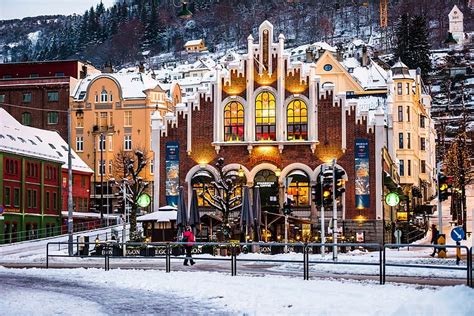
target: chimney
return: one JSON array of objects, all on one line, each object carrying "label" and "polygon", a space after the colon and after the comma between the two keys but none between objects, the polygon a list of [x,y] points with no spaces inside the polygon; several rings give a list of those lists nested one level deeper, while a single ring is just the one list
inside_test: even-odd
[{"label": "chimney", "polygon": [[364,67],[368,65],[368,50],[366,45],[365,44],[362,48],[362,66],[364,66]]},{"label": "chimney", "polygon": [[105,63],[104,70],[101,72],[106,73],[113,73],[113,70],[112,65],[110,61],[109,61]]},{"label": "chimney", "polygon": [[84,79],[87,75],[87,66],[83,64],[81,70],[80,75],[80,79]]},{"label": "chimney", "polygon": [[312,50],[308,47],[306,50],[306,63],[310,63],[314,61],[314,58]]}]

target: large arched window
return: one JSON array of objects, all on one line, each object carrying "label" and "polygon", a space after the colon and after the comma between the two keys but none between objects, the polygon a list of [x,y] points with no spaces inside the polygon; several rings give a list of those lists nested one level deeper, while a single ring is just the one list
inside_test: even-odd
[{"label": "large arched window", "polygon": [[305,207],[309,206],[310,188],[310,180],[308,175],[304,172],[300,170],[293,170],[289,175],[288,173],[287,179],[291,180],[287,189],[288,196],[291,196],[293,202],[293,206],[298,207]]},{"label": "large arched window", "polygon": [[257,95],[256,100],[256,141],[265,140],[276,140],[276,107],[275,96],[271,93],[267,91],[263,91]]},{"label": "large arched window", "polygon": [[239,102],[235,101],[231,101],[225,106],[224,111],[224,137],[225,141],[244,141],[244,109],[243,105]]},{"label": "large arched window", "polygon": [[205,201],[202,195],[205,191],[205,187],[209,187],[211,194],[213,191],[213,187],[211,186],[211,182],[215,180],[213,176],[209,171],[205,170],[199,170],[192,178],[191,182],[192,186],[192,188],[197,194],[198,206],[201,207],[210,207],[209,203]]},{"label": "large arched window", "polygon": [[307,112],[307,107],[306,103],[301,100],[297,99],[292,101],[288,104],[287,111],[287,140],[307,140],[308,132],[307,133],[308,127],[307,123],[308,119]]}]

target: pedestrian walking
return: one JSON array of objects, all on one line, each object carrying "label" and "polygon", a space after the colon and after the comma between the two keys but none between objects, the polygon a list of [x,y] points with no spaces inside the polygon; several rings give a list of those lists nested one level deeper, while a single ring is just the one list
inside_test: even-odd
[{"label": "pedestrian walking", "polygon": [[190,261],[191,265],[195,264],[194,260],[193,260],[191,252],[192,252],[193,242],[195,242],[195,237],[190,226],[186,226],[185,231],[183,234],[182,242],[186,242],[188,243],[184,245],[185,250],[185,254],[186,256],[183,264],[188,267],[188,260]]},{"label": "pedestrian walking", "polygon": [[[431,242],[433,245],[437,245],[438,243],[439,232],[435,224],[432,224],[431,228],[432,232],[432,237]],[[437,251],[437,249],[438,248],[434,247],[433,252],[430,256],[434,257]]]}]

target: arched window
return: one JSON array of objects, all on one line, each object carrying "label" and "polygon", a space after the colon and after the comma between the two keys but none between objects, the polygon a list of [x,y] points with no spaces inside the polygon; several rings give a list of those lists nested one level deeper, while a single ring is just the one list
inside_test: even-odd
[{"label": "arched window", "polygon": [[287,190],[288,195],[292,197],[293,204],[292,205],[296,207],[305,207],[309,206],[310,188],[310,180],[308,175],[304,172],[300,170],[293,170],[289,175],[288,173],[287,179],[291,179],[291,181]]},{"label": "arched window", "polygon": [[224,137],[225,141],[244,141],[244,109],[243,105],[239,102],[235,101],[231,101],[225,106],[224,111]]},{"label": "arched window", "polygon": [[106,90],[104,90],[106,89],[102,90],[101,95],[101,102],[107,102],[108,100],[108,94]]},{"label": "arched window", "polygon": [[263,91],[257,95],[256,100],[256,141],[265,140],[276,140],[276,107],[275,96],[271,93],[267,91]]},{"label": "arched window", "polygon": [[196,191],[198,203],[199,208],[200,207],[210,207],[210,204],[204,200],[204,199],[201,195],[205,190],[206,185],[209,189],[212,194],[213,188],[211,185],[211,181],[215,181],[213,176],[209,171],[205,170],[200,170],[195,174],[194,174],[191,181],[192,187],[193,190]]},{"label": "arched window", "polygon": [[307,112],[307,107],[306,103],[298,99],[299,100],[294,100],[289,103],[287,109],[287,140],[307,140],[308,133],[307,132],[308,127],[307,123],[308,119]]}]

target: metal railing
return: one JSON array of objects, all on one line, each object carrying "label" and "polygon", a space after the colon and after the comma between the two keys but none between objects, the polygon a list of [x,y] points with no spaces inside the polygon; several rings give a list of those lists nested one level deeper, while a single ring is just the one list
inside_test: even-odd
[{"label": "metal railing", "polygon": [[[209,257],[193,257],[193,260],[206,261],[230,261],[230,271],[232,276],[237,275],[237,262],[297,263],[302,265],[304,280],[310,280],[310,266],[317,264],[326,264],[356,266],[373,266],[378,267],[379,284],[386,284],[386,267],[401,267],[427,269],[466,271],[466,285],[473,287],[473,250],[467,246],[449,245],[387,244],[383,245],[371,243],[261,243],[198,242],[193,242],[194,249],[211,247],[213,256]],[[165,269],[167,273],[171,272],[171,260],[185,260],[181,250],[189,242],[153,242],[149,243],[137,242],[128,242],[124,243],[99,241],[101,242],[75,242],[76,250],[74,257],[79,258],[91,257],[104,258],[104,270],[110,270],[110,259],[153,259],[165,261]],[[465,265],[460,266],[433,264],[416,264],[404,262],[387,262],[387,249],[404,247],[444,249],[448,248],[460,250],[464,250],[466,258]],[[310,254],[318,252],[321,247],[328,249],[335,247],[355,247],[378,252],[378,259],[372,262],[362,261],[310,260]],[[280,250],[286,246],[301,254],[301,260],[275,259],[270,255],[266,258],[239,258],[239,254],[249,252],[257,247],[260,253],[274,253],[271,249],[276,246]],[[72,257],[65,254],[50,254],[50,247],[57,244],[59,249],[62,245],[68,245],[68,242],[49,242],[46,246],[46,269],[50,264],[50,258],[59,257]],[[225,256],[216,256],[216,249],[224,249]],[[81,251],[87,244],[87,251]],[[123,256],[123,247],[125,247],[125,256]],[[90,252],[90,245],[95,245]],[[344,273],[351,275],[351,270]]]}]

